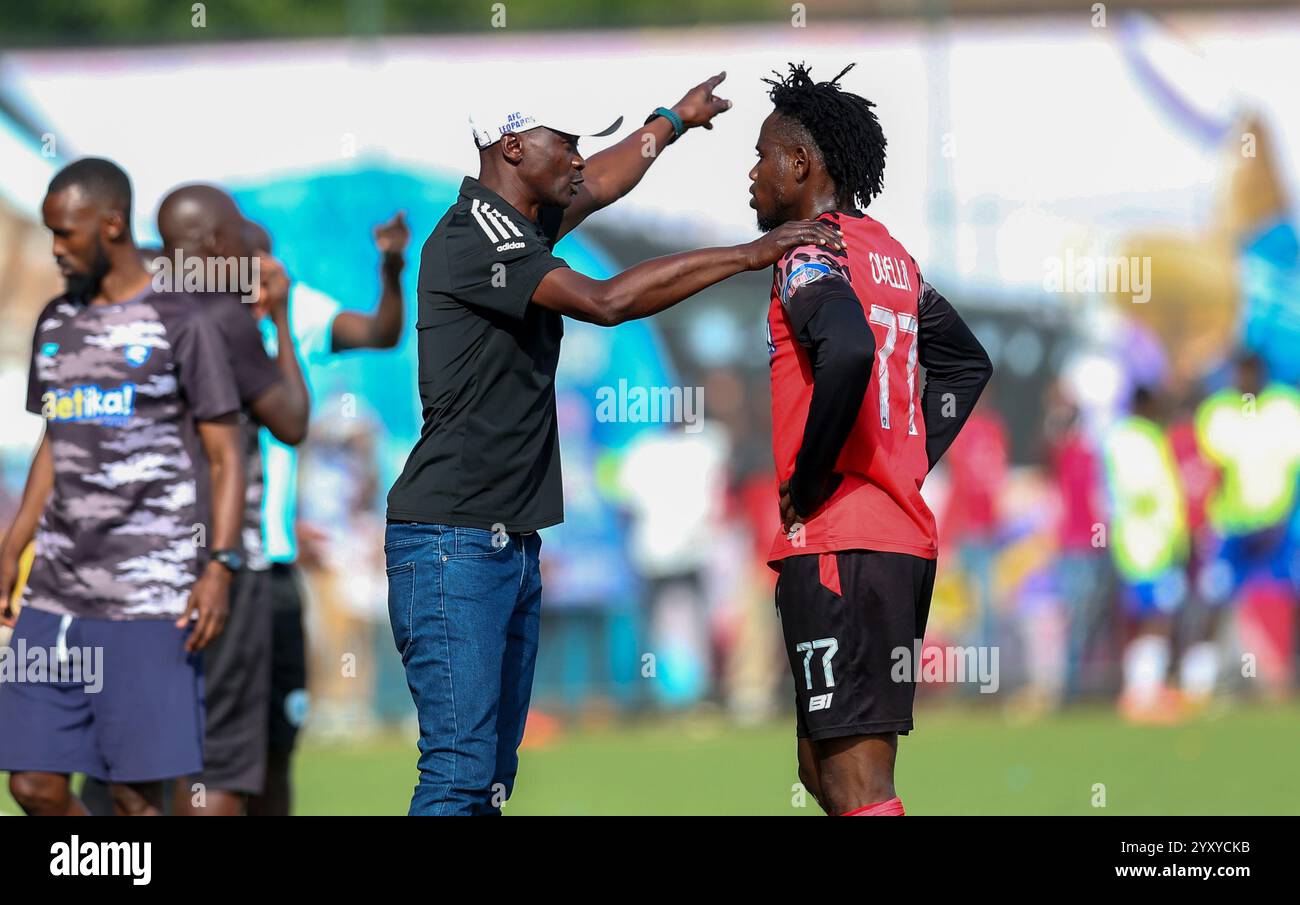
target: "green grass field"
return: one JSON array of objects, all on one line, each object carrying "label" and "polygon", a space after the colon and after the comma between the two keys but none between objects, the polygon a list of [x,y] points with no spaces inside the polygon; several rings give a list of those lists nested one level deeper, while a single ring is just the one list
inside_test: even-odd
[{"label": "green grass field", "polygon": [[[1110,710],[1075,711],[1025,724],[1008,723],[992,712],[921,711],[917,732],[901,742],[898,787],[910,814],[1300,814],[1300,776],[1294,761],[1300,749],[1300,707],[1291,704],[1243,708],[1173,727],[1133,727],[1120,722]],[[810,798],[804,808],[793,804],[795,776],[792,730],[785,724],[738,729],[711,717],[566,732],[548,746],[524,751],[518,788],[506,814],[680,814],[807,815],[819,813]],[[357,744],[306,744],[297,762],[297,802],[301,814],[403,814],[416,776],[414,739],[386,737]],[[1092,806],[1096,783],[1105,784],[1105,807]],[[0,812],[17,813],[7,796],[0,799]]]}]

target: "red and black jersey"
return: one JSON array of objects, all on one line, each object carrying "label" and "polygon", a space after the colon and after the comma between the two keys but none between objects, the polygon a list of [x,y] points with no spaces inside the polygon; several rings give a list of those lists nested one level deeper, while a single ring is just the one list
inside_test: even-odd
[{"label": "red and black jersey", "polygon": [[799,309],[804,298],[823,297],[828,286],[835,286],[839,295],[856,299],[875,344],[869,379],[854,420],[835,459],[836,482],[826,498],[804,516],[803,527],[791,537],[779,530],[768,558],[773,565],[787,556],[854,549],[903,553],[933,560],[938,552],[935,520],[920,492],[930,466],[919,370],[921,275],[914,260],[878,221],[858,212],[829,212],[818,218],[836,223],[846,244],[843,253],[809,245],[792,250],[776,265],[768,315],[774,458],[779,481],[792,478],[804,440],[814,388],[814,363],[800,335],[812,315]]}]

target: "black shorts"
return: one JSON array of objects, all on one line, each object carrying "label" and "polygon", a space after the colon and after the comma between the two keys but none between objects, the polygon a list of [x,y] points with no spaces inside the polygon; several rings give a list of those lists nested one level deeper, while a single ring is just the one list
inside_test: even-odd
[{"label": "black shorts", "polygon": [[271,682],[269,717],[269,750],[282,754],[290,754],[295,746],[298,732],[307,715],[308,705],[305,632],[303,626],[303,607],[296,567],[276,562],[270,570],[272,635]]},{"label": "black shorts", "polygon": [[[795,683],[798,737],[816,740],[862,734],[907,733],[913,726],[914,685],[910,669],[894,669],[896,663],[911,663],[913,644],[924,636],[935,576],[936,561],[905,554],[856,550],[793,556],[782,560],[776,595],[787,652]],[[907,661],[900,660],[899,649],[906,652]]]},{"label": "black shorts", "polygon": [[231,583],[229,617],[223,633],[204,650],[206,721],[202,772],[198,778],[208,789],[257,795],[262,793],[265,777],[268,727],[266,715],[271,693],[271,648],[272,640],[271,581],[269,572],[244,570],[237,574]]}]

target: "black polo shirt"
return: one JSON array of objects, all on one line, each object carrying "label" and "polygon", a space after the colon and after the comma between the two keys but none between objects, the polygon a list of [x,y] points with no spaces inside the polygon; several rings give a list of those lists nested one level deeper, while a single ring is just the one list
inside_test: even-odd
[{"label": "black polo shirt", "polygon": [[423,246],[418,281],[417,337],[423,424],[420,437],[388,497],[388,519],[490,529],[499,524],[509,531],[531,531],[563,521],[562,484],[554,383],[563,326],[561,315],[529,302],[538,284],[549,271],[568,265],[552,253],[564,211],[544,207],[539,224],[528,219],[474,178],[465,178],[456,204],[447,211]]}]

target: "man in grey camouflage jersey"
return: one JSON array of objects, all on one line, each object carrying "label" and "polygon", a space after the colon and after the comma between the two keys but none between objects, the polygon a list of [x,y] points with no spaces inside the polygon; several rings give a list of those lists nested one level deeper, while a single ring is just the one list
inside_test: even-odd
[{"label": "man in grey camouflage jersey", "polygon": [[[68,291],[45,307],[34,333],[27,405],[47,422],[14,523],[0,547],[1,618],[14,629],[13,645],[48,651],[60,666],[94,657],[102,666],[93,684],[84,673],[0,685],[0,770],[10,772],[10,792],[28,814],[84,814],[68,783],[73,772],[109,781],[117,814],[155,814],[161,811],[161,781],[201,769],[203,711],[200,651],[223,630],[233,562],[237,562],[244,479],[237,418],[239,399],[222,336],[191,296],[155,293],[130,233],[130,181],[114,163],[83,158],[55,174],[42,210]],[[9,603],[21,553],[33,539],[36,554],[17,617]]]}]

